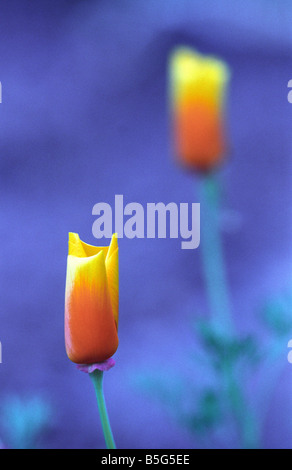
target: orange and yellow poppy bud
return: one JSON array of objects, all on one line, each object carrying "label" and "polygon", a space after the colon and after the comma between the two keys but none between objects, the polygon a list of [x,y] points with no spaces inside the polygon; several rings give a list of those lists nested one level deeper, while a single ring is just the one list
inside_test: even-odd
[{"label": "orange and yellow poppy bud", "polygon": [[118,243],[116,234],[114,234],[109,247],[96,247],[85,243],[81,241],[78,234],[69,233],[69,248],[67,262],[66,291],[65,298],[65,342],[67,354],[70,360],[78,364],[92,364],[105,361],[114,354],[118,346],[118,336],[117,332],[118,324],[119,281],[118,260]]},{"label": "orange and yellow poppy bud", "polygon": [[225,92],[229,76],[228,66],[223,62],[210,56],[205,57],[188,48],[181,47],[175,50],[170,59],[170,76],[175,152],[179,161],[189,168],[203,172],[211,170],[220,163],[226,151],[226,146],[224,128],[224,114]]}]

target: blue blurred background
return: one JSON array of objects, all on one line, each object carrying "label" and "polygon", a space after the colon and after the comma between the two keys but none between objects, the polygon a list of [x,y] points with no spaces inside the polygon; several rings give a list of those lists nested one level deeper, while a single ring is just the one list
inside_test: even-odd
[{"label": "blue blurred background", "polygon": [[[1,212],[0,335],[3,362],[0,366],[0,439],[5,447],[15,446],[12,436],[21,433],[19,420],[30,420],[31,407],[41,414],[40,401],[44,401],[43,434],[37,445],[46,448],[95,448],[104,446],[92,384],[86,374],[80,373],[65,355],[63,331],[64,297],[68,231],[78,232],[84,241],[98,245],[92,234],[92,206],[99,201],[114,204],[114,194],[123,194],[126,202],[199,202],[197,179],[177,166],[172,153],[167,94],[167,59],[173,48],[182,44],[194,47],[203,53],[218,55],[230,65],[232,73],[228,104],[228,130],[231,147],[228,160],[220,172],[223,188],[223,213],[224,246],[235,323],[239,334],[256,336],[267,352],[257,364],[253,364],[245,382],[245,392],[250,406],[260,422],[260,447],[290,448],[292,440],[292,367],[287,360],[287,342],[292,336],[289,320],[278,338],[261,319],[262,306],[273,301],[278,307],[291,287],[291,140],[292,105],[287,102],[287,83],[292,77],[292,7],[288,1],[256,0],[119,0],[83,0],[17,1],[1,2],[0,78],[3,89],[3,102],[0,106],[0,200]],[[228,420],[216,430],[208,428],[204,435],[181,419],[180,408],[191,415],[197,406],[200,390],[213,384],[214,378],[208,365],[201,359],[194,322],[200,315],[208,319],[208,308],[202,276],[200,250],[182,250],[177,239],[120,239],[120,345],[115,357],[117,366],[105,375],[105,395],[118,448],[160,448],[235,447],[239,445],[235,428]],[[19,421],[10,415],[17,405]]]}]

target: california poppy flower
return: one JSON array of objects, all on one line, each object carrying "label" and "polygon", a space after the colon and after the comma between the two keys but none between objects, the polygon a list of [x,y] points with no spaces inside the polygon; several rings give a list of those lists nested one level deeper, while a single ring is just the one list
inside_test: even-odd
[{"label": "california poppy flower", "polygon": [[87,244],[80,240],[79,235],[75,233],[69,233],[69,248],[67,262],[66,291],[65,298],[65,342],[67,355],[72,362],[79,364],[92,364],[102,362],[110,358],[118,348],[118,308],[119,294],[118,279],[119,275],[118,266],[118,243],[116,234],[114,234],[109,247],[97,247]]},{"label": "california poppy flower", "polygon": [[179,161],[189,168],[204,172],[212,169],[220,163],[226,151],[226,141],[224,129],[224,113],[225,91],[229,76],[228,67],[224,62],[210,56],[203,56],[188,48],[182,47],[175,50],[170,59],[170,79],[174,137],[175,152]]}]

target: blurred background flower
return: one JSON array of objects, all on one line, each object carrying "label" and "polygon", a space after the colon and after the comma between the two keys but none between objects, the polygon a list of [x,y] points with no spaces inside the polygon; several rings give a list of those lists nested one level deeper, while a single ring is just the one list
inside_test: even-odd
[{"label": "blurred background flower", "polygon": [[170,80],[173,129],[174,152],[179,160],[190,169],[206,172],[216,168],[221,161],[227,150],[224,126],[225,90],[229,77],[229,73],[227,65],[215,57],[202,57],[198,52],[182,46],[175,49],[171,56],[169,69]]},{"label": "blurred background flower", "polygon": [[[94,246],[92,207],[97,202],[114,203],[114,194],[124,194],[124,202],[200,202],[200,189],[192,175],[179,170],[172,160],[171,129],[169,117],[167,63],[173,49],[182,43],[205,54],[219,56],[232,70],[226,116],[230,146],[228,159],[220,172],[221,224],[228,282],[232,296],[233,317],[241,342],[224,344],[241,363],[239,370],[245,380],[245,396],[261,421],[261,447],[292,447],[291,366],[287,360],[287,342],[292,337],[290,300],[291,280],[291,105],[287,100],[287,84],[291,76],[291,35],[292,5],[287,0],[221,0],[150,0],[146,2],[133,0],[58,0],[28,1],[12,0],[1,7],[2,33],[0,53],[3,102],[0,106],[0,174],[1,236],[2,242],[0,280],[1,295],[0,334],[2,353],[0,399],[17,392],[19,396],[47,394],[59,420],[41,444],[47,448],[91,448],[104,446],[101,429],[97,432],[98,414],[85,413],[82,404],[86,398],[88,409],[97,409],[92,384],[68,362],[64,346],[63,321],[67,234],[72,229]],[[239,443],[232,415],[227,419],[213,365],[224,349],[215,332],[208,328],[209,309],[201,266],[201,250],[182,250],[177,239],[124,239],[120,239],[120,308],[124,317],[119,329],[120,346],[115,356],[116,366],[107,376],[105,391],[112,426],[118,448],[145,448],[236,447]]]}]

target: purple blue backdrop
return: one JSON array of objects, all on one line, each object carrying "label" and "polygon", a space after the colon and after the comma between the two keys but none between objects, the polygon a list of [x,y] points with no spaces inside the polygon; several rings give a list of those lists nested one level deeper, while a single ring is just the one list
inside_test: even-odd
[{"label": "purple blue backdrop", "polygon": [[[3,89],[3,101],[0,107],[0,203],[1,209],[0,334],[3,362],[0,366],[0,401],[13,393],[23,397],[38,395],[49,401],[52,409],[51,424],[40,445],[47,448],[85,448],[104,447],[92,384],[86,375],[77,371],[65,354],[63,334],[63,312],[68,231],[76,231],[87,243],[98,244],[92,235],[92,206],[98,202],[114,203],[114,194],[123,194],[126,202],[199,202],[196,179],[177,166],[172,155],[167,95],[167,58],[173,47],[183,44],[192,46],[204,53],[216,54],[228,62],[232,71],[228,105],[228,128],[230,139],[230,155],[220,175],[224,185],[225,224],[224,243],[236,325],[241,333],[255,332],[269,346],[269,335],[262,326],[256,313],[265,298],[289,288],[291,281],[291,133],[292,105],[287,102],[287,82],[292,78],[291,57],[292,9],[288,2],[256,1],[127,0],[39,1],[11,1],[0,4],[0,78]],[[236,446],[236,437],[227,429],[221,443],[211,434],[203,442],[171,415],[161,402],[144,393],[135,378],[143,372],[158,374],[170,389],[177,386],[176,374],[199,385],[208,372],[195,357],[196,336],[191,323],[199,314],[208,315],[201,269],[200,249],[191,252],[180,248],[180,240],[121,239],[120,244],[120,345],[115,357],[117,364],[105,377],[105,394],[118,448],[174,448]],[[270,369],[281,369],[268,392],[270,400],[263,427],[262,447],[290,447],[292,440],[292,367],[287,360],[287,344],[292,332],[287,330],[280,356]],[[247,387],[252,396],[253,384],[259,382],[265,392],[265,381],[259,369]],[[0,438],[5,442],[5,431],[0,424]]]}]

